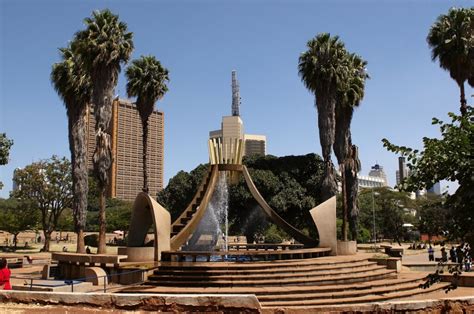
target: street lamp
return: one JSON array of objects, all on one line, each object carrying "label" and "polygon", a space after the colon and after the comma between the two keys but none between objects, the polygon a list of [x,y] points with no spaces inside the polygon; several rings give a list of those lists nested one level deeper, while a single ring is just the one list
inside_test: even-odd
[{"label": "street lamp", "polygon": [[374,249],[376,249],[376,231],[375,214],[375,195],[379,195],[379,193],[378,192],[374,192],[374,190],[372,187],[372,199],[373,219],[373,237]]}]

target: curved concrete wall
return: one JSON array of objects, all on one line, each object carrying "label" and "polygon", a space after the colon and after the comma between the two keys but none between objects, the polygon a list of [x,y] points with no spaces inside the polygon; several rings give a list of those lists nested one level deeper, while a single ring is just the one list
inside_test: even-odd
[{"label": "curved concrete wall", "polygon": [[154,261],[160,261],[161,251],[166,251],[170,250],[170,239],[171,217],[168,211],[159,204],[149,195],[141,191],[136,198],[133,207],[132,218],[129,231],[128,242],[128,247],[140,247],[144,245],[145,238],[150,227],[154,224]]},{"label": "curved concrete wall", "polygon": [[337,237],[336,214],[336,197],[334,196],[317,206],[310,210],[310,213],[315,224],[319,235],[319,246],[323,247],[327,247],[331,248],[331,255],[337,255]]}]

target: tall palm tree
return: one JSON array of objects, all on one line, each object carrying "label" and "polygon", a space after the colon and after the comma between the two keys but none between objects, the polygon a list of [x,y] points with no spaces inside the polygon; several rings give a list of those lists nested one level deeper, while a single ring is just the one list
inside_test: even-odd
[{"label": "tall palm tree", "polygon": [[97,179],[100,193],[99,198],[100,207],[99,212],[99,242],[98,253],[106,253],[106,240],[105,195],[109,182],[109,171],[112,163],[109,128],[112,112],[113,93],[122,64],[128,62],[133,49],[132,33],[127,31],[127,25],[119,21],[119,17],[107,9],[102,11],[94,11],[91,18],[85,18],[86,29],[76,33],[72,48],[80,55],[87,73],[90,75],[92,84],[92,100],[96,125],[96,149],[94,153],[94,173]]},{"label": "tall palm tree", "polygon": [[84,230],[86,221],[88,186],[88,177],[86,145],[87,138],[86,134],[86,116],[87,106],[91,98],[91,92],[90,77],[83,71],[81,62],[78,56],[69,47],[60,49],[62,61],[53,65],[51,73],[51,81],[58,94],[62,99],[66,108],[68,120],[68,128],[69,146],[71,154],[72,173],[73,207],[74,220],[76,232],[78,236],[77,245],[77,253],[85,253],[84,238]]},{"label": "tall palm tree", "polygon": [[359,106],[360,102],[364,96],[365,82],[369,77],[365,69],[367,64],[361,57],[355,54],[349,54],[346,59],[348,70],[348,76],[345,84],[342,89],[338,90],[335,115],[336,119],[334,150],[336,156],[339,164],[342,177],[343,205],[343,210],[344,216],[342,230],[344,240],[347,240],[348,228],[347,220],[351,227],[353,241],[357,238],[356,222],[358,214],[357,197],[358,189],[357,174],[360,170],[360,162],[358,158],[358,149],[352,142],[350,127],[353,115],[354,108]]},{"label": "tall palm tree", "polygon": [[464,82],[469,80],[469,83],[474,83],[472,77],[474,70],[474,60],[473,56],[474,44],[474,8],[451,8],[446,15],[440,15],[429,31],[427,39],[428,43],[432,50],[432,57],[433,61],[438,59],[441,67],[449,72],[452,79],[456,81],[460,89],[460,101],[461,105],[460,110],[462,115],[466,115],[467,111],[467,104],[465,95]]},{"label": "tall palm tree", "polygon": [[298,68],[301,79],[305,85],[311,92],[315,94],[315,103],[318,113],[318,122],[319,134],[323,157],[325,165],[325,175],[322,184],[322,197],[324,201],[335,195],[337,188],[334,171],[334,167],[331,160],[331,148],[335,139],[335,111],[337,91],[345,84],[347,73],[347,65],[345,59],[347,54],[343,42],[340,41],[338,36],[331,37],[329,33],[323,33],[308,41],[307,46],[308,50],[304,52],[300,55]]},{"label": "tall palm tree", "polygon": [[147,160],[148,121],[154,109],[155,102],[161,99],[168,90],[166,83],[169,81],[168,70],[161,65],[160,61],[153,56],[141,56],[139,59],[133,60],[131,64],[127,69],[125,73],[128,81],[126,88],[129,97],[137,97],[136,105],[141,119],[142,127],[142,146],[143,150],[142,154],[143,166],[143,191],[148,193]]}]

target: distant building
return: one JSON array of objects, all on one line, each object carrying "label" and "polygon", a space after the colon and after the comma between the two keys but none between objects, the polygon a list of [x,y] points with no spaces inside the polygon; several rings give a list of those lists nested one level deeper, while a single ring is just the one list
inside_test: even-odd
[{"label": "distant building", "polygon": [[240,116],[240,96],[239,85],[236,76],[236,72],[232,71],[232,116],[222,116],[221,129],[210,131],[209,136],[210,139],[216,138],[220,139],[224,147],[231,147],[234,140],[239,139],[244,140],[245,151],[244,155],[253,155],[257,154],[262,155],[266,155],[266,135],[257,135],[245,134],[243,122]]},{"label": "distant building", "polygon": [[[138,193],[142,191],[143,186],[142,163],[142,127],[140,118],[135,105],[129,101],[121,99],[117,99],[113,101],[111,124],[110,122],[111,144],[113,160],[110,172],[110,188],[106,196],[128,201],[133,201],[136,197]],[[149,119],[148,134],[148,144],[147,159],[149,194],[155,197],[163,187],[164,141],[164,119],[163,112],[154,110]],[[87,146],[88,164],[89,171],[93,169],[93,156],[96,144],[95,135],[95,121],[92,109],[87,112],[88,140]]]},{"label": "distant building", "polygon": [[386,180],[380,177],[373,176],[369,176],[359,175],[357,176],[359,188],[375,188],[386,187]]},{"label": "distant building", "polygon": [[428,188],[427,192],[428,194],[441,195],[441,187],[440,182],[435,183],[429,190]]},{"label": "distant building", "polygon": [[388,182],[387,177],[383,169],[383,167],[378,164],[375,164],[375,165],[371,167],[371,170],[368,175],[371,177],[376,177],[380,178],[384,180],[384,186],[388,186]]},{"label": "distant building", "polygon": [[266,154],[266,136],[264,135],[256,135],[246,134],[244,135],[245,141],[245,154],[246,156],[255,155],[260,155],[265,156]]},{"label": "distant building", "polygon": [[15,182],[16,172],[23,169],[21,168],[15,168],[14,172],[13,170],[12,185],[12,191],[14,192],[20,189],[20,187],[16,181]]}]

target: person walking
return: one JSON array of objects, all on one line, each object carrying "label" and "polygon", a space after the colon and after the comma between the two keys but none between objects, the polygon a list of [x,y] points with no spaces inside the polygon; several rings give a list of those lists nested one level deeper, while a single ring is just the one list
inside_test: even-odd
[{"label": "person walking", "polygon": [[428,253],[429,261],[434,261],[434,250],[431,245],[430,245],[428,249]]},{"label": "person walking", "polygon": [[4,290],[12,290],[10,282],[11,272],[9,268],[8,270],[7,260],[4,258],[3,257],[0,261],[0,288]]},{"label": "person walking", "polygon": [[444,246],[443,248],[442,246],[441,253],[441,257],[442,255],[441,260],[442,262],[446,262],[448,261],[447,257],[447,253]]},{"label": "person walking", "polygon": [[457,262],[456,255],[456,251],[453,245],[450,250],[450,259],[452,263],[456,263]]}]

